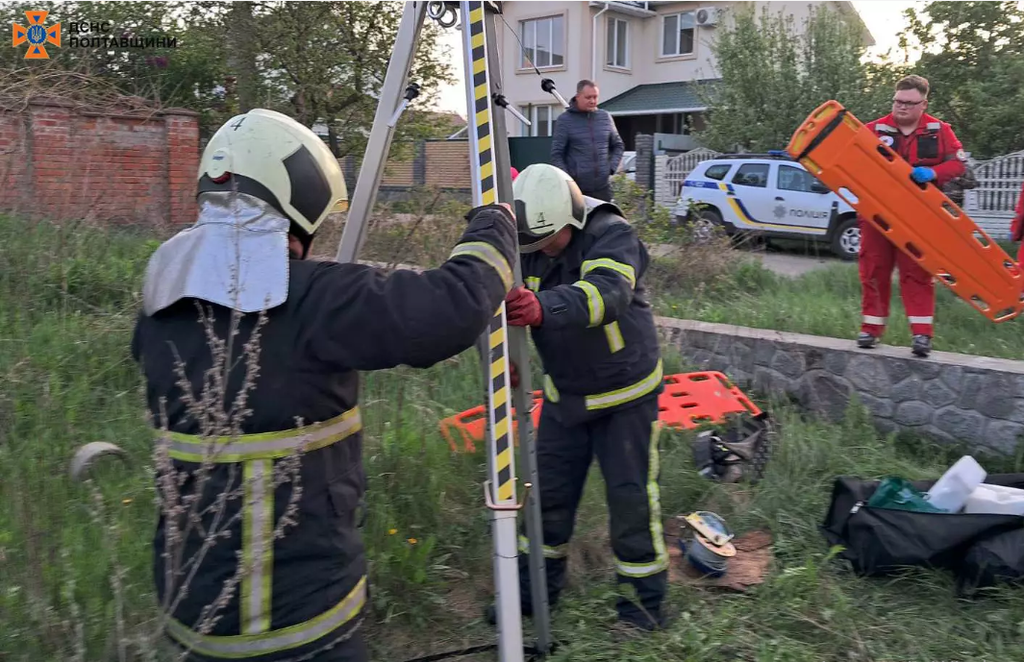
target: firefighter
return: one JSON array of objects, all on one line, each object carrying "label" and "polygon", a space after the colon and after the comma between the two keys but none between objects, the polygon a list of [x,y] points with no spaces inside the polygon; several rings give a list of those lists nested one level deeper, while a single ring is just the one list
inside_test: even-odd
[{"label": "firefighter", "polygon": [[[358,371],[379,370],[403,364],[424,368],[473,346],[512,285],[516,226],[510,206],[483,206],[469,212],[467,229],[444,265],[421,274],[402,270],[389,275],[368,266],[308,259],[313,238],[331,211],[347,207],[347,190],[338,162],[316,134],[285,115],[257,108],[228,120],[209,141],[198,168],[198,222],[160,246],[149,263],[131,352],[145,374],[148,405],[156,427],[166,418],[169,457],[180,476],[181,504],[197,497],[203,522],[184,535],[188,522],[162,509],[154,539],[154,572],[160,604],[174,604],[167,634],[199,660],[256,660],[301,659],[319,662],[364,662],[369,658],[359,625],[367,599],[367,566],[360,534],[366,480],[363,467]],[[238,313],[225,397],[205,395],[227,411],[236,404],[247,362],[238,355],[259,328],[258,376],[242,407],[251,412],[233,436],[217,439],[213,452],[204,454],[203,443],[223,432],[205,427],[179,385],[189,384],[194,398],[226,368],[213,357],[197,308],[201,307],[222,340],[227,340],[234,308]],[[226,534],[203,551],[204,538],[218,519]],[[205,609],[220,602],[210,629],[204,631]],[[276,536],[294,496],[293,523]],[[194,491],[202,480],[204,459],[211,463],[201,495]],[[287,481],[287,463],[297,464],[297,474]],[[263,308],[267,311],[263,327],[255,326]],[[182,379],[175,370],[179,357],[184,366]],[[176,566],[167,567],[168,559],[180,553]],[[183,593],[184,577],[195,571]]]},{"label": "firefighter", "polygon": [[[860,348],[873,348],[884,333],[889,311],[892,271],[895,264],[899,266],[901,294],[913,337],[912,354],[925,358],[930,354],[935,306],[935,294],[932,276],[909,256],[897,249],[869,222],[859,217],[861,240],[859,266],[862,289],[862,326],[857,342]],[[929,83],[925,78],[911,74],[896,84],[891,113],[866,125],[888,146],[913,167],[912,179],[922,185],[931,184],[943,188],[949,181],[965,175],[967,156],[950,125],[924,113],[928,106]]]},{"label": "firefighter", "polygon": [[[659,503],[658,396],[663,390],[663,365],[651,307],[645,296],[644,276],[649,264],[648,252],[616,205],[585,197],[569,174],[549,164],[533,164],[521,171],[513,186],[519,232],[524,287],[513,288],[506,300],[508,324],[529,327],[545,372],[543,379],[544,402],[536,439],[545,562],[550,605],[554,606],[566,582],[567,549],[588,470],[595,455],[606,481],[611,543],[618,581],[635,589],[635,596],[619,598],[616,607],[621,622],[648,630],[663,627],[662,601],[666,591],[668,556],[663,538]],[[520,535],[521,606],[526,615],[532,614],[528,567],[529,540]]]}]

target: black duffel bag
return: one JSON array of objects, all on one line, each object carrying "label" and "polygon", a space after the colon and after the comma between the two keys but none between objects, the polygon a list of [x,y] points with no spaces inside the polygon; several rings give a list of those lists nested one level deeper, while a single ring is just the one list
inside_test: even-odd
[{"label": "black duffel bag", "polygon": [[[1024,577],[1024,547],[1014,547],[1013,542],[1023,540],[1024,516],[997,514],[932,513],[867,506],[869,500],[881,481],[839,476],[834,483],[831,503],[821,530],[829,545],[840,545],[844,548],[837,556],[852,563],[853,571],[864,576],[881,576],[894,574],[912,566],[948,570],[957,576],[962,589]],[[986,476],[985,483],[1024,489],[1024,474],[994,474]],[[925,492],[937,481],[909,481],[915,489]]]}]

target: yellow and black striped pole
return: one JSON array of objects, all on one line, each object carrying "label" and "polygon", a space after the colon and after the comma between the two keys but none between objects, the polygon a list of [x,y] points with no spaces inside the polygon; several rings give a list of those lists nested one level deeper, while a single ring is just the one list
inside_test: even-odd
[{"label": "yellow and black striped pole", "polygon": [[[498,629],[499,659],[503,662],[521,661],[524,657],[517,554],[517,504],[515,460],[512,439],[511,395],[508,354],[508,336],[504,302],[491,319],[487,334],[481,339],[480,350],[486,385],[488,417],[488,480],[485,484],[486,501],[492,513],[496,594],[496,622]],[[481,0],[460,2],[466,71],[467,102],[470,118],[469,142],[474,205],[483,205],[512,200],[499,200],[498,177],[511,178],[506,165],[503,172],[497,168],[494,141],[507,141],[506,136],[495,134],[491,79],[488,63],[488,37],[493,38],[493,30],[487,30],[488,7]],[[513,267],[519,272],[518,254]],[[510,183],[504,190],[510,191]]]}]

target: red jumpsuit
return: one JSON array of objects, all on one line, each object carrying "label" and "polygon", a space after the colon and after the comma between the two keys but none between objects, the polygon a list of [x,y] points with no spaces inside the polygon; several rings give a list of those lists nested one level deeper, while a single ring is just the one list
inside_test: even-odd
[{"label": "red jumpsuit", "polygon": [[[859,266],[862,289],[862,331],[878,337],[883,335],[889,311],[893,267],[898,263],[902,298],[912,333],[932,337],[935,297],[932,276],[909,256],[899,250],[870,223],[859,217],[861,239]],[[964,174],[966,157],[960,142],[949,125],[923,113],[915,132],[904,136],[891,114],[867,124],[883,143],[888,145],[912,166],[932,167],[936,176],[932,183],[940,188],[949,180]]]},{"label": "red jumpsuit", "polygon": [[[1015,241],[1021,241],[1024,237],[1024,185],[1022,187],[1015,210],[1015,214],[1011,224],[1011,238]],[[1019,246],[1017,259],[1018,263],[1024,263],[1024,242]]]}]

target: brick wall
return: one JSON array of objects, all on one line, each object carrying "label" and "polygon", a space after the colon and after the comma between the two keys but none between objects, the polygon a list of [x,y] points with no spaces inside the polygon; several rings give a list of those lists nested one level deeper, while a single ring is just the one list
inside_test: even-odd
[{"label": "brick wall", "polygon": [[0,209],[59,219],[86,219],[106,222],[183,225],[194,222],[195,174],[199,163],[198,114],[182,109],[115,113],[84,110],[56,100],[34,102],[23,109],[0,109]]},{"label": "brick wall", "polygon": [[[391,158],[386,164],[380,187],[383,192],[413,188],[419,186],[425,186],[468,191],[471,187],[469,145],[467,140],[428,140],[419,142],[412,146],[411,154],[402,159]],[[351,196],[356,183],[362,158],[362,154],[347,156],[340,160]]]},{"label": "brick wall", "polygon": [[432,141],[424,143],[426,162],[425,181],[426,185],[447,188],[471,188],[470,158],[468,141]]}]

